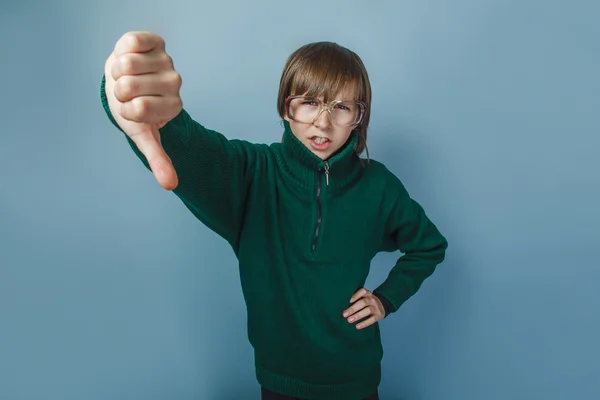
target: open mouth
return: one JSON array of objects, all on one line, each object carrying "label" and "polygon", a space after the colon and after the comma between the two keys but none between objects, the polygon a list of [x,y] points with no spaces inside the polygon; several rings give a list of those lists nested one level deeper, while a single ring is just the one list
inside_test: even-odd
[{"label": "open mouth", "polygon": [[313,136],[313,137],[309,139],[310,141],[311,146],[314,150],[321,151],[325,150],[331,145],[331,141],[327,138],[317,136]]},{"label": "open mouth", "polygon": [[315,143],[319,145],[329,142],[329,139],[322,137],[315,136],[310,139]]}]

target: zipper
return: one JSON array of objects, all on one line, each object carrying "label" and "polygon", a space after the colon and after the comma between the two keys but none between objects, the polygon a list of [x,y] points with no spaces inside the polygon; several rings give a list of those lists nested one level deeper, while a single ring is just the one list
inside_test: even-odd
[{"label": "zipper", "polygon": [[329,186],[329,165],[326,160],[324,169],[319,168],[317,171],[317,183],[315,196],[317,205],[317,218],[315,230],[313,237],[312,246],[312,251],[315,251],[319,235],[322,219],[321,194],[322,191],[321,186],[322,171],[324,170],[326,178],[326,185]]}]

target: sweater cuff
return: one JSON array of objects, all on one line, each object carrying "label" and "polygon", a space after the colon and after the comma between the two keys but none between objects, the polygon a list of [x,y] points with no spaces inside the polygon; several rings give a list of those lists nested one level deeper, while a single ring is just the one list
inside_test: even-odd
[{"label": "sweater cuff", "polygon": [[409,299],[414,293],[407,287],[401,284],[400,285],[396,283],[389,280],[385,280],[376,290],[375,288],[374,294],[379,295],[387,299],[392,306],[392,312],[397,311],[403,303]]},{"label": "sweater cuff", "polygon": [[393,306],[389,300],[385,297],[379,293],[374,293],[375,296],[379,299],[382,304],[384,308],[386,318],[390,313],[394,312]]}]

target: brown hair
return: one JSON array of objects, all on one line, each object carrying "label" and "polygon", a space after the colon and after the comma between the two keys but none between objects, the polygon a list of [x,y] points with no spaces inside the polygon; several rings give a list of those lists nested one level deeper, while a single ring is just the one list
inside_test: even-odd
[{"label": "brown hair", "polygon": [[364,102],[366,106],[362,122],[354,128],[359,134],[359,139],[355,151],[358,156],[366,149],[367,135],[367,130],[370,118],[371,94],[371,88],[369,78],[365,67],[359,56],[354,52],[336,43],[328,42],[315,42],[302,46],[290,55],[284,67],[281,78],[277,102],[278,113],[282,119],[286,116],[286,98],[291,95],[323,96],[326,103],[334,99],[331,98],[347,87],[353,87],[355,91],[355,99]]}]

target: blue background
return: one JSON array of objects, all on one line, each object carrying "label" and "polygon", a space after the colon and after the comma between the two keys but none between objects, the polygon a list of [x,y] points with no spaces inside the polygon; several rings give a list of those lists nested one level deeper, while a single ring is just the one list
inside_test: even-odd
[{"label": "blue background", "polygon": [[[259,399],[259,388],[254,379],[252,353],[245,334],[245,310],[234,257],[226,243],[196,221],[175,196],[159,187],[103,113],[98,92],[104,63],[120,36],[130,30],[150,30],[162,35],[183,79],[182,95],[186,109],[200,122],[229,136],[261,142],[277,141],[282,133],[275,107],[279,77],[287,55],[309,41],[332,40],[351,48],[363,58],[372,79],[374,96],[369,151],[398,175],[451,242],[447,259],[402,310],[381,323],[385,349],[382,400],[600,399],[600,291],[600,211],[599,109],[600,105],[600,3],[594,1],[472,0],[303,2],[259,1],[58,1],[5,1],[0,2],[0,31],[2,83],[0,149],[0,399],[99,399]],[[399,253],[377,255],[369,281],[371,289],[384,279]]]}]

